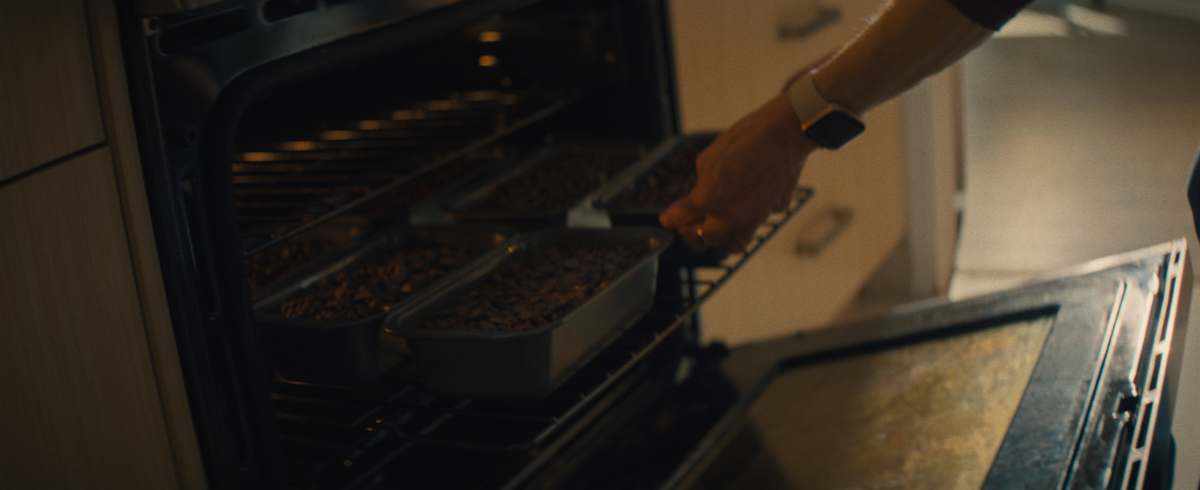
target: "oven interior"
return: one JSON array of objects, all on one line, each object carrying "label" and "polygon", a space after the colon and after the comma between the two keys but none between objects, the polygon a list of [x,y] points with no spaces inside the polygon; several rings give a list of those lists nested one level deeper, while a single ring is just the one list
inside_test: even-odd
[{"label": "oven interior", "polygon": [[[281,17],[278,2],[228,2],[197,11],[127,22],[134,75],[131,82],[139,112],[150,195],[159,202],[154,213],[184,369],[210,485],[222,488],[564,488],[578,486],[620,459],[629,487],[653,486],[670,472],[734,396],[727,387],[689,374],[713,365],[723,349],[698,346],[698,306],[800,207],[811,193],[799,189],[788,212],[770,217],[745,255],[702,257],[712,267],[702,280],[688,261],[659,261],[651,310],[548,395],[530,401],[446,396],[420,387],[418,369],[405,359],[368,382],[334,383],[289,379],[276,368],[282,362],[319,362],[320,352],[274,353],[254,306],[300,265],[361,246],[373,237],[418,222],[418,209],[462,187],[491,178],[552,147],[599,154],[625,152],[645,159],[678,134],[665,3],[624,0],[450,2],[424,11],[418,2],[349,2],[317,2]],[[272,43],[288,44],[288,24],[320,26],[322,20],[356,17],[371,28],[347,29],[339,38],[272,59]],[[632,461],[609,449],[633,444],[627,436],[672,442]],[[565,225],[561,212],[534,220],[499,220],[523,233]],[[363,20],[386,4],[412,7],[383,21]]]},{"label": "oven interior", "polygon": [[[716,447],[715,431],[753,399],[753,381],[730,379],[727,364],[773,362],[752,349],[730,354],[721,344],[700,345],[698,308],[803,205],[812,192],[799,188],[788,210],[765,222],[744,255],[685,255],[659,261],[650,312],[606,342],[566,381],[534,400],[445,395],[422,387],[420,368],[403,356],[372,377],[343,383],[298,379],[281,368],[285,363],[319,365],[324,355],[307,350],[275,350],[258,308],[307,265],[360,248],[397,229],[474,220],[505,226],[524,234],[573,222],[608,224],[596,204],[618,202],[611,189],[582,205],[529,217],[488,211],[487,205],[440,212],[470,199],[468,189],[551,152],[633,153],[640,162],[661,159],[683,139],[692,152],[705,140],[679,133],[665,1],[622,0],[333,1],[231,0],[176,14],[142,18],[125,6],[123,33],[147,185],[179,353],[209,484],[213,488],[368,489],[383,488],[658,488],[694,474],[759,465],[767,482],[780,480],[771,458],[754,456],[772,443],[752,428],[727,432],[733,460],[699,465],[703,447]],[[963,326],[1008,307],[1002,302],[966,307]],[[654,224],[654,213],[639,210],[620,223]],[[943,314],[932,309],[900,318],[915,324]],[[1132,414],[1125,413],[1122,437],[1132,437]],[[812,417],[847,417],[836,407]],[[749,484],[734,471],[730,485]],[[770,422],[774,414],[765,412],[753,423]],[[1176,252],[1172,268],[1186,267]],[[1107,466],[1087,474],[1110,475]],[[1119,386],[1106,393],[1121,400]]]}]

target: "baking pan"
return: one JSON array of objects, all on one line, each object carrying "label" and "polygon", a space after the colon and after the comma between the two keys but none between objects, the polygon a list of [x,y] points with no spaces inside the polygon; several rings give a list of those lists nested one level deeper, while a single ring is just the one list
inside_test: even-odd
[{"label": "baking pan", "polygon": [[[658,216],[674,201],[686,195],[695,182],[695,157],[721,133],[709,132],[674,137],[664,141],[647,153],[646,157],[616,176],[595,192],[592,198],[594,205],[608,214],[614,226],[659,226]],[[686,181],[675,185],[669,183],[679,176]],[[673,188],[674,192],[664,191],[663,187]],[[658,179],[657,186],[651,179]]]},{"label": "baking pan", "polygon": [[478,185],[503,172],[511,159],[505,150],[497,147],[473,153],[442,165],[374,199],[363,204],[358,212],[369,217],[374,221],[387,224],[404,224],[417,223],[429,224],[449,221],[443,220],[413,217],[430,213],[428,202],[439,202],[442,196],[451,195],[463,189]]},{"label": "baking pan", "polygon": [[[644,156],[651,142],[626,140],[598,143],[564,143],[548,145],[536,151],[493,179],[444,197],[437,205],[443,219],[455,222],[486,222],[507,224],[523,231],[560,227],[582,227],[605,228],[610,226],[605,215],[598,212],[588,213],[594,191]],[[564,160],[572,156],[595,159],[591,162],[611,162],[611,168],[590,185],[579,181],[578,195],[558,196],[539,194],[572,186],[564,183],[571,176],[554,173],[554,168],[570,168]],[[518,199],[550,201],[546,203],[533,202],[517,203]],[[518,192],[513,189],[528,189],[533,193]],[[579,167],[581,173],[585,167],[581,163]],[[515,206],[528,206],[522,210]]]},{"label": "baking pan", "polygon": [[[344,385],[364,384],[376,381],[382,373],[394,366],[399,360],[392,350],[380,350],[379,329],[385,316],[425,291],[436,290],[454,282],[457,277],[507,250],[503,246],[516,236],[511,228],[496,226],[426,226],[409,228],[396,228],[368,238],[361,246],[316,261],[303,267],[303,274],[293,275],[287,283],[277,287],[255,304],[256,319],[273,365],[280,376],[295,381]],[[474,258],[426,284],[386,310],[356,319],[289,318],[279,313],[279,306],[318,285],[322,279],[346,271],[351,271],[397,251],[415,249],[431,245],[480,247],[483,251]]]},{"label": "baking pan", "polygon": [[[615,177],[591,196],[591,207],[601,210],[608,216],[612,226],[660,226],[659,217],[673,201],[684,196],[695,184],[695,157],[721,133],[715,132],[706,132],[675,137],[665,140],[653,149],[642,159]],[[700,253],[692,252],[680,239],[661,255],[661,260],[665,265],[691,267],[716,266],[731,254],[718,247],[711,247]],[[673,178],[684,177],[685,182],[674,182]],[[663,195],[662,186],[670,189]]]},{"label": "baking pan", "polygon": [[[384,334],[403,338],[417,366],[419,383],[436,392],[473,397],[538,398],[548,394],[648,311],[653,303],[658,256],[671,242],[670,234],[661,229],[643,228],[607,229],[555,229],[522,236],[501,255],[491,256],[486,263],[459,278],[456,283],[436,292],[431,291],[391,314],[385,322]],[[550,325],[531,331],[509,332],[431,328],[423,325],[441,312],[458,305],[460,299],[479,288],[497,272],[523,258],[553,247],[584,244],[644,244],[648,250],[615,280]]]},{"label": "baking pan", "polygon": [[[302,268],[322,256],[353,247],[365,235],[372,229],[371,223],[364,216],[350,215],[342,215],[283,242],[247,257],[244,262],[247,270],[247,284],[255,300],[264,297],[295,274],[303,274]],[[275,227],[253,231],[249,235],[261,239],[267,239],[285,231],[291,227]]]}]

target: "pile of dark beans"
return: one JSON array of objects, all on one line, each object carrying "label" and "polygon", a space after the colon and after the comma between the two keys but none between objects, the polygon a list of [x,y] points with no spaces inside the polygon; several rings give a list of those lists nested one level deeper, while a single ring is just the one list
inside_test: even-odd
[{"label": "pile of dark beans", "polygon": [[585,147],[570,148],[541,162],[528,172],[500,186],[489,196],[472,208],[476,210],[538,211],[562,209],[573,205],[598,188],[638,159],[645,152],[644,147],[632,146],[592,148]]},{"label": "pile of dark beans", "polygon": [[298,238],[286,242],[250,256],[244,260],[247,271],[247,281],[249,289],[253,292],[294,271],[307,262],[321,255],[331,252],[337,248],[338,244],[331,240],[316,238]]},{"label": "pile of dark beans", "polygon": [[318,283],[278,307],[278,313],[286,318],[332,320],[351,320],[364,318],[393,309],[398,303],[482,253],[485,249],[477,247],[455,247],[440,245],[398,251],[353,269],[341,271],[321,279]]},{"label": "pile of dark beans", "polygon": [[363,205],[360,212],[369,216],[389,215],[406,209],[432,196],[471,174],[498,160],[500,157],[490,154],[480,154],[468,156],[443,165],[418,178],[406,183]]},{"label": "pile of dark beans", "polygon": [[695,164],[698,153],[689,149],[673,152],[652,171],[642,176],[618,202],[619,207],[664,207],[687,195],[696,184],[697,176]]},{"label": "pile of dark beans", "polygon": [[551,248],[529,255],[496,272],[479,288],[462,298],[456,306],[444,310],[423,326],[430,328],[508,332],[530,331],[551,325],[616,279],[648,251],[646,245],[583,245]]}]

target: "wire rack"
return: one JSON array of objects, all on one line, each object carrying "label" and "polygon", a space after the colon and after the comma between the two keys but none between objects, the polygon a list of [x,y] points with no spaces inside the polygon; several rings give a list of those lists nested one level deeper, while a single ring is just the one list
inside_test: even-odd
[{"label": "wire rack", "polygon": [[414,382],[415,370],[410,366],[403,367],[385,384],[358,388],[314,385],[279,381],[273,395],[288,461],[291,480],[295,488],[369,488],[389,466],[403,459],[421,460],[421,452],[477,455],[471,460],[484,460],[510,477],[551,456],[555,445],[635,384],[646,362],[668,338],[693,322],[700,307],[798,211],[813,193],[807,189],[798,189],[787,211],[774,215],[761,226],[745,253],[731,255],[721,262],[704,267],[663,267],[655,307],[647,316],[607,348],[550,396],[532,403],[439,396],[424,390]]},{"label": "wire rack", "polygon": [[349,121],[306,133],[292,140],[251,143],[239,148],[232,163],[234,196],[241,236],[247,244],[245,253],[248,257],[279,244],[370,201],[455,163],[480,164],[473,167],[465,165],[464,174],[500,157],[488,147],[507,136],[547,118],[576,102],[583,94],[554,97],[488,91],[456,92],[443,99],[417,101],[406,107],[380,113],[372,118]]}]

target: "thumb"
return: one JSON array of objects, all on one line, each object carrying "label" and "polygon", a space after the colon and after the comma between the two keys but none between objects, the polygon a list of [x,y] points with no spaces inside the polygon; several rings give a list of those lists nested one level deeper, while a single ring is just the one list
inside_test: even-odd
[{"label": "thumb", "polygon": [[691,199],[690,195],[682,198],[671,204],[659,217],[660,224],[666,229],[671,230],[679,230],[699,223],[704,220],[704,215]]}]

